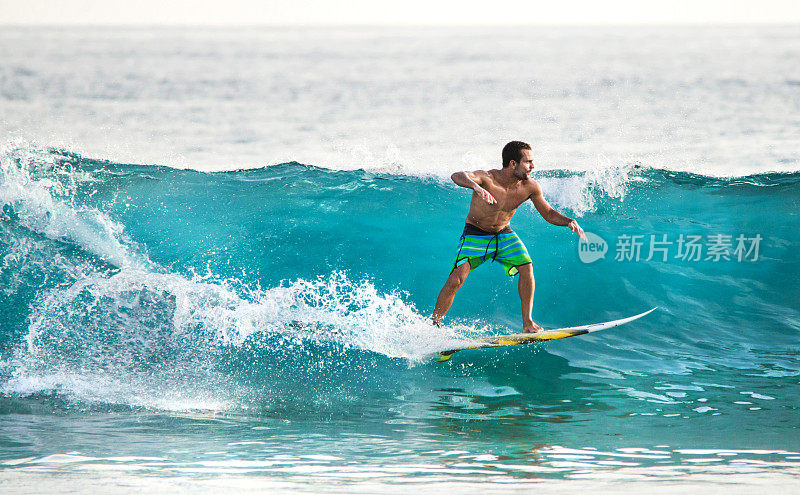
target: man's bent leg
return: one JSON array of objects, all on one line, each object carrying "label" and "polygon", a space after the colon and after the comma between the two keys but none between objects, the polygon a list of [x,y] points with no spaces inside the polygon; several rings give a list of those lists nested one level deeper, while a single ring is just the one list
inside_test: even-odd
[{"label": "man's bent leg", "polygon": [[533,333],[543,330],[540,326],[533,322],[532,317],[532,306],[535,288],[535,284],[532,267],[532,263],[528,263],[523,265],[517,266],[519,273],[518,287],[521,304],[523,328],[523,333]]},{"label": "man's bent leg", "polygon": [[432,317],[433,324],[439,326],[452,304],[456,293],[461,287],[465,281],[471,269],[469,261],[466,261],[454,269],[450,274],[444,286],[441,290],[438,297]]}]

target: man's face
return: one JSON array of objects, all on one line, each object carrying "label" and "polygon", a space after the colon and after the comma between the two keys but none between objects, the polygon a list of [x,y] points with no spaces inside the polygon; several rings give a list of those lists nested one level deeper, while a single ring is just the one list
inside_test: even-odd
[{"label": "man's face", "polygon": [[517,179],[523,180],[527,180],[531,171],[532,171],[534,167],[533,163],[531,150],[521,150],[522,156],[519,163],[515,166],[514,175]]}]

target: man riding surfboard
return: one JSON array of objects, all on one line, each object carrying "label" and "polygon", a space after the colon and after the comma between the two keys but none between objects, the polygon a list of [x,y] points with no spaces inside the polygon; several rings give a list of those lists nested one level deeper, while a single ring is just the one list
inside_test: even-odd
[{"label": "man riding surfboard", "polygon": [[509,276],[519,275],[518,287],[521,303],[523,333],[530,333],[542,330],[532,319],[532,305],[535,286],[531,259],[523,243],[510,227],[511,219],[520,205],[530,199],[541,216],[551,224],[568,227],[586,242],[584,231],[575,220],[565,216],[552,208],[544,198],[539,184],[528,176],[534,167],[530,145],[520,141],[511,141],[502,150],[502,169],[493,169],[488,171],[456,172],[450,177],[457,185],[474,190],[464,230],[460,238],[458,253],[448,278],[438,297],[432,317],[433,324],[439,326],[453,302],[456,292],[460,289],[470,272],[488,259],[500,262]]}]

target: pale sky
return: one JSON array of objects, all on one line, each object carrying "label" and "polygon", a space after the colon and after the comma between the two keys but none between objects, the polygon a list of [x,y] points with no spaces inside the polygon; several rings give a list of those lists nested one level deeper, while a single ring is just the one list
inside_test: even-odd
[{"label": "pale sky", "polygon": [[363,24],[394,25],[512,25],[535,24],[697,24],[800,23],[800,0],[477,0],[145,0],[0,0],[0,24],[25,25],[213,25],[226,26],[249,25],[359,25]]}]

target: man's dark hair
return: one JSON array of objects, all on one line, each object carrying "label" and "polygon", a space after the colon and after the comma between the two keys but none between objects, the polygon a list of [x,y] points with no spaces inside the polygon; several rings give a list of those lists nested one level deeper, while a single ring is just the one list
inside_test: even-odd
[{"label": "man's dark hair", "polygon": [[517,141],[511,141],[505,145],[502,151],[502,162],[504,168],[509,165],[512,160],[518,163],[522,160],[522,150],[531,150],[531,146],[525,142]]}]

